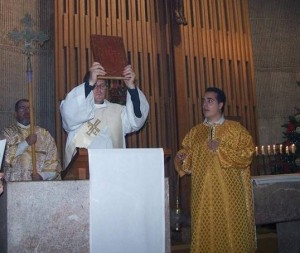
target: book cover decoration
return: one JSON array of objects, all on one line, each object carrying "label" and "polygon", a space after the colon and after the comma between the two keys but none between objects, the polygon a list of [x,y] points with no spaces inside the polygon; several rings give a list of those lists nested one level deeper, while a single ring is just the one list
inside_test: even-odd
[{"label": "book cover decoration", "polygon": [[94,61],[99,62],[104,68],[107,73],[105,77],[101,77],[102,79],[121,80],[125,78],[122,75],[124,68],[128,65],[126,55],[125,49],[122,37],[116,36],[95,35],[91,35],[91,47],[94,59]]}]

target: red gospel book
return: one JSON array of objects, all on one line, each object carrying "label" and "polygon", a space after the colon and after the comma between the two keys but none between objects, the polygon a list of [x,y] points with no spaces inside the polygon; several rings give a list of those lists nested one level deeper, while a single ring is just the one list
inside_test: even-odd
[{"label": "red gospel book", "polygon": [[104,79],[124,79],[122,74],[124,67],[128,65],[126,55],[125,49],[122,37],[116,36],[92,35],[91,36],[91,47],[94,59],[94,61],[99,62],[104,68],[107,73],[105,77],[101,77]]}]

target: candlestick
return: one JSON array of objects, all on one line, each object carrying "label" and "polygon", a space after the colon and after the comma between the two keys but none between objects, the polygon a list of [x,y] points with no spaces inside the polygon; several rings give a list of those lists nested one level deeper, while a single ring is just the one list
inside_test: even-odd
[{"label": "candlestick", "polygon": [[267,150],[269,156],[271,153],[270,145],[267,145]]},{"label": "candlestick", "polygon": [[258,147],[256,146],[255,148],[256,156],[258,156]]},{"label": "candlestick", "polygon": [[290,147],[286,146],[286,154],[289,155],[289,148]]}]

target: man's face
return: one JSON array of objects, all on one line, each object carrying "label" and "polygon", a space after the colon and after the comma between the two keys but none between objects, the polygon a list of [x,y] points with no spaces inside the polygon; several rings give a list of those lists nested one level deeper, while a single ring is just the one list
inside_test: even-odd
[{"label": "man's face", "polygon": [[202,108],[204,116],[206,117],[208,121],[213,122],[214,122],[218,121],[221,117],[222,113],[221,108],[222,110],[223,103],[218,103],[217,96],[218,95],[214,92],[206,92],[204,97],[202,100]]},{"label": "man's face", "polygon": [[105,80],[98,80],[95,85],[95,88],[93,89],[94,99],[95,104],[101,104],[103,103],[105,98],[106,98],[107,90],[107,86]]},{"label": "man's face", "polygon": [[16,120],[20,123],[26,126],[30,124],[30,111],[29,102],[23,101],[21,101],[18,106],[17,111],[15,113]]}]

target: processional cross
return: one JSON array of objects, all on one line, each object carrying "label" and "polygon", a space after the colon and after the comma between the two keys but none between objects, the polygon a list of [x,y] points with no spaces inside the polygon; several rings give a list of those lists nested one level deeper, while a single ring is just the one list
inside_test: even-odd
[{"label": "processional cross", "polygon": [[[33,94],[32,77],[31,56],[38,52],[37,46],[42,46],[45,41],[49,40],[49,36],[42,32],[38,32],[33,30],[33,25],[34,23],[32,19],[30,14],[26,14],[22,20],[21,18],[21,22],[25,28],[21,31],[17,31],[15,28],[12,32],[8,33],[9,38],[13,40],[16,44],[21,42],[25,44],[24,45],[21,52],[27,56],[27,63],[26,74],[28,86],[29,99],[30,109],[30,134],[34,134],[34,125],[35,125],[33,108],[34,100]],[[32,159],[33,175],[37,174],[36,166],[35,147],[34,143],[31,147],[32,155]]]}]

